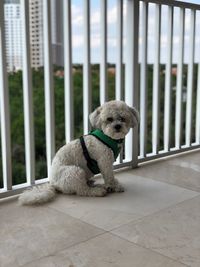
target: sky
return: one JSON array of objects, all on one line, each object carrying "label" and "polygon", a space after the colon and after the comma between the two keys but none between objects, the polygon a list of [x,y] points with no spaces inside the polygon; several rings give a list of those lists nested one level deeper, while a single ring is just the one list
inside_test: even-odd
[{"label": "sky", "polygon": [[[83,47],[84,43],[83,26],[83,0],[72,0],[72,30],[73,36],[72,40],[73,54],[73,63],[82,63],[84,54]],[[91,60],[93,63],[100,62],[100,42],[101,38],[100,33],[100,0],[91,0]],[[116,12],[117,8],[117,0],[107,0],[108,9],[107,18],[108,35],[107,44],[108,52],[107,59],[109,63],[116,63],[116,40],[117,20],[117,16]],[[154,33],[155,25],[155,5],[150,3],[149,8],[148,33],[148,62],[152,64],[154,60],[155,44],[155,31]],[[167,14],[168,10],[167,6],[162,6],[161,20],[161,63],[166,63],[166,59],[168,20]],[[174,11],[173,43],[173,62],[177,63],[179,47],[179,8],[175,8]],[[189,55],[190,25],[190,10],[186,9],[185,18],[185,41],[184,62],[188,62]],[[196,18],[195,47],[195,62],[200,62],[200,11],[196,11]],[[124,11],[123,9],[124,20],[123,45],[124,43],[123,54],[124,59],[126,55],[126,37],[128,33],[126,29],[126,1],[124,1]],[[140,20],[139,29],[139,62],[141,57],[140,52],[141,45],[143,41],[141,36],[142,24],[142,20]],[[200,0],[195,0],[191,1],[187,0],[186,2],[200,4]],[[140,15],[142,8],[140,4]]]}]

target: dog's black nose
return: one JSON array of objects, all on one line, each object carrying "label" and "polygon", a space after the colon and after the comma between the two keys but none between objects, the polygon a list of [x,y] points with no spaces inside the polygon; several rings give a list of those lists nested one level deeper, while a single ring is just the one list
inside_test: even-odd
[{"label": "dog's black nose", "polygon": [[115,124],[115,129],[119,131],[121,129],[121,125],[117,124],[116,126]]}]

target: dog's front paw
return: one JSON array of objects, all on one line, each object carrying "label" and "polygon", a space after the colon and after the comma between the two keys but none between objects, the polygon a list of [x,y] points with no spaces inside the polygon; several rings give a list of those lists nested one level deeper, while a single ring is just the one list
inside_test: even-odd
[{"label": "dog's front paw", "polygon": [[107,190],[105,188],[101,187],[94,187],[92,191],[92,195],[96,197],[102,197],[106,196],[107,192]]},{"label": "dog's front paw", "polygon": [[123,186],[121,184],[117,183],[116,183],[112,185],[108,185],[107,184],[106,189],[108,193],[119,192],[124,192],[125,191]]},{"label": "dog's front paw", "polygon": [[124,187],[120,184],[117,184],[114,189],[116,193],[117,192],[124,192],[125,191]]}]

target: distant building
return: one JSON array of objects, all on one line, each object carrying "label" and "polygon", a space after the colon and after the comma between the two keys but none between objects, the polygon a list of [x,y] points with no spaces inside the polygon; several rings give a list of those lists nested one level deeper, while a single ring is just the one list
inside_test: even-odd
[{"label": "distant building", "polygon": [[[173,76],[177,76],[177,67],[172,67],[171,70],[171,75]],[[163,70],[162,73],[165,74],[166,72],[166,70]]]},{"label": "distant building", "polygon": [[[22,32],[21,11],[21,7],[20,0],[4,0],[5,26],[6,49],[7,63],[7,71],[16,71],[22,69]],[[44,56],[43,25],[43,0],[26,0],[29,1],[29,21],[30,41],[30,45],[31,67],[36,69],[44,65]],[[63,37],[63,5],[62,0],[51,0],[51,15],[52,37],[52,56],[53,64],[60,66],[64,66]]]},{"label": "distant building", "polygon": [[4,0],[4,7],[5,35],[6,56],[7,60],[7,71],[9,72],[16,71],[22,69],[22,30],[21,15],[20,0]]},{"label": "distant building", "polygon": [[115,75],[116,69],[115,71],[115,67],[109,67],[107,70],[108,73],[114,75]]},{"label": "distant building", "polygon": [[171,73],[173,76],[177,76],[177,67],[172,67],[171,69]]},{"label": "distant building", "polygon": [[[37,68],[44,65],[44,55],[43,51],[44,47],[43,38],[43,0],[29,0],[29,4],[30,18],[29,16],[30,24],[30,31],[31,53],[31,60],[33,68]],[[51,30],[52,38],[52,58],[53,64],[60,66],[64,66],[63,47],[63,0],[51,0],[51,24],[52,32]]]},{"label": "distant building", "polygon": [[64,77],[64,70],[57,70],[54,75],[58,78],[63,79]]},{"label": "distant building", "polygon": [[29,0],[29,12],[30,36],[31,56],[31,67],[32,67],[36,69],[44,65],[43,46],[43,1],[41,0]]},{"label": "distant building", "polygon": [[63,0],[51,0],[51,8],[52,28],[52,46],[53,64],[54,64],[58,66],[64,66],[64,54],[63,35]]}]

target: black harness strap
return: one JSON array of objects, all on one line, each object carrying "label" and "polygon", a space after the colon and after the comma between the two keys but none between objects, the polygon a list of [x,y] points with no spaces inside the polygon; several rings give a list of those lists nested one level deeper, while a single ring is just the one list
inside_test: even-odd
[{"label": "black harness strap", "polygon": [[82,148],[85,159],[86,159],[88,168],[90,169],[93,174],[97,174],[101,172],[100,171],[96,160],[92,159],[89,154],[86,146],[85,143],[83,136],[81,136],[80,139],[80,141]]},{"label": "black harness strap", "polygon": [[84,155],[87,161],[89,161],[91,158],[90,157],[87,149],[85,143],[83,136],[81,136],[80,139],[81,144],[83,152]]}]

